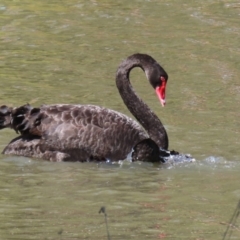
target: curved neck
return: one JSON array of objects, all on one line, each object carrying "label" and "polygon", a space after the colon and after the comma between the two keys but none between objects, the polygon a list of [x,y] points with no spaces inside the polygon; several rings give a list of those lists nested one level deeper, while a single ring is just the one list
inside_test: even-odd
[{"label": "curved neck", "polygon": [[168,138],[167,133],[163,125],[160,120],[155,113],[151,111],[151,110],[136,94],[130,82],[129,77],[130,72],[133,68],[138,67],[142,68],[148,78],[150,73],[154,71],[154,66],[156,63],[154,59],[146,55],[136,54],[123,61],[119,67],[117,71],[116,78],[116,83],[120,94],[125,104],[138,121],[148,133],[150,138],[155,141],[158,146],[164,149],[168,149]]}]

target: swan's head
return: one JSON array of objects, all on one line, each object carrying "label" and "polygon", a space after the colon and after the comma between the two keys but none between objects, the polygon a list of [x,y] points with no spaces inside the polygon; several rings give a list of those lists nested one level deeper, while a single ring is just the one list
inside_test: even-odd
[{"label": "swan's head", "polygon": [[164,107],[166,103],[165,96],[166,98],[166,86],[168,78],[168,76],[164,69],[157,63],[156,62],[157,67],[154,68],[149,76],[149,80],[151,84],[155,90],[156,93],[160,101],[162,106]]}]

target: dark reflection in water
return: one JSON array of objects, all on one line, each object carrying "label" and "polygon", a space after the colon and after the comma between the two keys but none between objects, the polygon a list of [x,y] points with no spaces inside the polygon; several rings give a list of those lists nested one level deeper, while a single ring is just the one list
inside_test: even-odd
[{"label": "dark reflection in water", "polygon": [[[240,102],[239,29],[239,4],[230,0],[216,1],[147,1],[143,0],[125,1],[85,1],[81,0],[59,1],[16,1],[12,2],[3,0],[0,4],[1,20],[0,55],[0,104],[16,105],[29,103],[35,106],[45,103],[89,103],[107,107],[130,115],[119,96],[114,82],[117,65],[126,57],[137,52],[150,54],[166,69],[169,75],[167,90],[167,104],[165,108],[160,107],[141,70],[134,70],[130,77],[137,92],[150,106],[166,126],[170,140],[170,148],[185,153],[190,153],[197,161],[193,163],[157,165],[125,162],[120,164],[70,163],[55,164],[34,159],[1,156],[0,167],[0,212],[0,235],[2,239],[107,239],[105,220],[98,210],[103,206],[107,207],[109,231],[113,239],[239,239],[239,220],[236,206],[240,199],[239,180],[239,119],[238,106]],[[0,142],[1,150],[15,135],[12,131],[5,130],[0,132]]]}]

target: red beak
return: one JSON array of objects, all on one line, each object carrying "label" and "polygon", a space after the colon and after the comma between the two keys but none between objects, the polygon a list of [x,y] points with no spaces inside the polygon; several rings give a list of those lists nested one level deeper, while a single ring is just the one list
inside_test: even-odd
[{"label": "red beak", "polygon": [[161,86],[156,87],[155,90],[158,97],[160,101],[162,106],[164,107],[166,103],[165,99],[165,95],[166,81],[162,76],[161,78],[161,82],[162,82]]}]

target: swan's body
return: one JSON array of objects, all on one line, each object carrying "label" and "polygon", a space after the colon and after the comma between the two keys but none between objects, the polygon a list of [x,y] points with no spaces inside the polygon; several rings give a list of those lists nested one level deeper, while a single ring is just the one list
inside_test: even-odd
[{"label": "swan's body", "polygon": [[162,160],[159,148],[168,149],[168,136],[161,122],[158,118],[149,108],[135,93],[129,81],[129,74],[132,68],[136,67],[140,67],[144,70],[149,81],[156,91],[162,104],[165,105],[165,88],[168,76],[161,66],[150,56],[143,54],[135,54],[126,59],[119,67],[116,76],[116,81],[119,92],[128,108],[144,128],[145,130],[134,120],[123,114],[106,108],[90,105],[70,105],[66,104],[48,105],[44,105],[39,108],[33,108],[29,105],[25,105],[21,107],[12,109],[4,106],[0,112],[0,128],[8,127],[13,128],[16,132],[20,132],[21,136],[11,141],[3,151],[4,154],[10,154],[40,158],[53,161],[72,161],[109,160],[116,160],[125,159],[133,149],[132,160],[160,161]]}]

